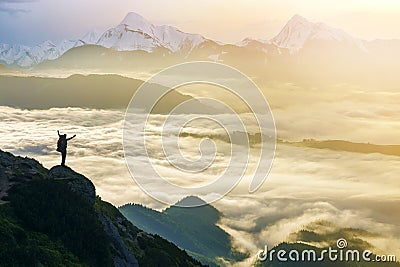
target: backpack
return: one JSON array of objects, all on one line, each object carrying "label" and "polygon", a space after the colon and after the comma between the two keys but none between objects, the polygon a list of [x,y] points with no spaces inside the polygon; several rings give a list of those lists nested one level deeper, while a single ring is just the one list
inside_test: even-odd
[{"label": "backpack", "polygon": [[64,139],[60,137],[58,140],[57,144],[57,148],[56,151],[58,152],[62,152],[62,150],[64,150],[66,146],[66,139]]}]

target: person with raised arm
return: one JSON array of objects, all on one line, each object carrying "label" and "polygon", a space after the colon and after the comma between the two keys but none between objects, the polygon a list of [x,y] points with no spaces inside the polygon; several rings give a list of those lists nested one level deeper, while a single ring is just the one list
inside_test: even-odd
[{"label": "person with raised arm", "polygon": [[62,157],[61,166],[65,166],[66,157],[67,151],[67,144],[69,140],[70,140],[77,136],[75,135],[69,138],[68,139],[66,134],[60,134],[59,130],[57,130],[57,131],[59,138],[57,144],[57,151],[60,152]]}]

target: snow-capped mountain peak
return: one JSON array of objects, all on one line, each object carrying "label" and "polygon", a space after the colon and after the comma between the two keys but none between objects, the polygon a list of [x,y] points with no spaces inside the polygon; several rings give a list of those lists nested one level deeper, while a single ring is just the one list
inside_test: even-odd
[{"label": "snow-capped mountain peak", "polygon": [[197,34],[184,33],[174,27],[165,25],[160,26],[156,26],[138,14],[133,12],[129,12],[119,25],[106,31],[100,38],[96,44],[109,48],[112,48],[118,50],[143,50],[148,52],[152,52],[158,48],[164,48],[172,52],[176,52],[181,49],[190,50],[201,43],[205,41],[205,38]]},{"label": "snow-capped mountain peak", "polygon": [[300,15],[296,14],[292,16],[286,24],[287,25],[293,26],[296,25],[301,24],[305,25],[309,25],[313,24],[308,20]]},{"label": "snow-capped mountain peak", "polygon": [[277,36],[272,39],[272,42],[276,45],[282,48],[287,48],[290,52],[295,52],[303,48],[306,43],[312,40],[331,40],[339,42],[345,42],[349,44],[354,45],[364,51],[366,50],[364,46],[362,41],[358,39],[351,36],[345,32],[339,29],[332,28],[322,23],[314,23],[309,21],[303,17],[299,15],[294,15],[286,24]]},{"label": "snow-capped mountain peak", "polygon": [[29,67],[47,60],[52,60],[57,58],[70,49],[76,47],[89,44],[96,44],[108,48],[125,51],[142,50],[152,53],[155,49],[160,48],[168,50],[172,52],[183,51],[186,53],[190,52],[193,48],[207,40],[199,34],[191,34],[183,32],[174,27],[166,25],[156,26],[140,15],[131,11],[125,17],[120,24],[104,32],[100,32],[97,30],[92,30],[86,33],[83,37],[76,40],[64,40],[58,44],[49,41],[30,47],[19,45],[14,45],[0,44],[0,62],[10,66]]},{"label": "snow-capped mountain peak", "polygon": [[146,29],[146,30],[151,28],[155,26],[150,23],[150,22],[140,15],[134,12],[129,12],[121,22],[120,25],[125,25],[130,26],[137,29],[142,29],[142,30]]},{"label": "snow-capped mountain peak", "polygon": [[[194,48],[202,49],[202,44],[209,40],[198,34],[192,34],[183,32],[173,26],[165,25],[158,26],[152,23],[142,16],[133,12],[129,12],[119,24],[103,32],[96,30],[89,31],[83,37],[76,40],[65,40],[56,44],[50,41],[46,41],[33,47],[29,47],[21,45],[16,45],[0,44],[0,64],[19,67],[30,67],[46,60],[52,60],[59,57],[72,48],[89,44],[93,44],[120,51],[132,51],[139,50],[146,51],[150,53],[160,49],[165,52],[176,53],[186,56],[192,52]],[[337,42],[355,48],[366,51],[367,42],[361,40],[353,37],[341,30],[330,27],[322,23],[314,23],[299,15],[294,15],[285,25],[279,34],[270,40],[254,39],[247,38],[236,44],[237,47],[244,47],[248,49],[262,51],[270,55],[277,55],[286,54],[287,52],[294,53],[305,47],[306,45],[315,41],[322,41]],[[216,43],[218,45],[224,44]]]}]

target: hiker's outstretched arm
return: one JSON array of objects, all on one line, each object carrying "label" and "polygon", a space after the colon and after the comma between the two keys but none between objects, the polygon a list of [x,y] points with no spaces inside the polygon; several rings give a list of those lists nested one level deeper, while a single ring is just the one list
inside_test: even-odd
[{"label": "hiker's outstretched arm", "polygon": [[60,136],[60,134],[59,130],[57,130],[58,136]]},{"label": "hiker's outstretched arm", "polygon": [[70,140],[74,138],[75,137],[77,136],[75,135],[71,137],[66,140]]}]

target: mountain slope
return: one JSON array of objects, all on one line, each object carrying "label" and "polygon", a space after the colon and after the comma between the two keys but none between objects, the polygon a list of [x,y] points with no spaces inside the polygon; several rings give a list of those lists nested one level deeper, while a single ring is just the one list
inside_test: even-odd
[{"label": "mountain slope", "polygon": [[48,170],[32,159],[16,157],[0,150],[0,179],[2,202],[0,206],[0,237],[2,241],[0,245],[0,262],[6,266],[140,266],[203,266],[171,243],[158,236],[147,234],[130,223],[115,207],[95,196],[95,189],[90,180],[67,167],[56,166]]},{"label": "mountain slope", "polygon": [[179,202],[175,205],[168,208],[162,212],[160,212],[135,204],[127,204],[119,208],[120,212],[125,216],[133,223],[151,233],[157,234],[173,242],[180,247],[188,251],[189,254],[193,255],[204,263],[209,264],[214,266],[218,264],[216,259],[222,257],[228,261],[235,261],[244,257],[232,250],[232,246],[230,236],[216,225],[221,216],[220,212],[210,205],[206,205],[192,208],[184,208],[176,206],[196,203],[201,204],[205,202],[196,197],[187,197]]}]

